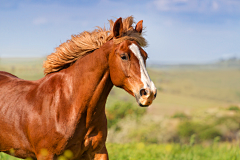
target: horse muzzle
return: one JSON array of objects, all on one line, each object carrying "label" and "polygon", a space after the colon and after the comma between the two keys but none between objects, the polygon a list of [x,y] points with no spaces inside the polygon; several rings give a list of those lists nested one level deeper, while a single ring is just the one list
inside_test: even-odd
[{"label": "horse muzzle", "polygon": [[150,88],[141,88],[138,93],[135,94],[135,97],[139,105],[139,106],[143,107],[147,107],[152,104],[153,100],[156,98],[157,94],[157,90],[155,87],[152,91]]}]

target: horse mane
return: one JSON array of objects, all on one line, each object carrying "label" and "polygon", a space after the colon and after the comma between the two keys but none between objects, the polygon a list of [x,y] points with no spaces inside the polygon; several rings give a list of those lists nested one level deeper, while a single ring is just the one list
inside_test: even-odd
[{"label": "horse mane", "polygon": [[133,18],[134,17],[130,16],[122,20],[123,24],[123,28],[122,37],[116,38],[118,39],[113,38],[113,28],[114,22],[113,20],[109,20],[110,26],[110,30],[108,30],[104,27],[105,28],[98,27],[94,31],[90,32],[89,31],[85,31],[77,35],[72,35],[70,40],[68,40],[55,49],[55,52],[47,56],[47,60],[45,61],[43,65],[44,69],[44,74],[51,74],[49,73],[60,71],[60,70],[68,67],[72,64],[78,59],[89,53],[90,53],[99,48],[104,44],[109,41],[113,39],[114,43],[117,44],[121,43],[125,40],[133,40],[137,42],[140,46],[145,47],[147,46],[147,40],[141,36],[143,35],[137,32],[136,32],[132,25],[135,23]]}]

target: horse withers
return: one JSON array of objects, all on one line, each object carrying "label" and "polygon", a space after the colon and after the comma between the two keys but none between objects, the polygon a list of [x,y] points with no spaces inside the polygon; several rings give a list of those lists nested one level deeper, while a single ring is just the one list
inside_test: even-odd
[{"label": "horse withers", "polygon": [[[46,76],[39,80],[35,81],[28,81],[20,79],[9,73],[0,71],[0,151],[7,153],[13,150],[16,157],[24,158],[29,157],[36,159],[46,159],[50,160],[55,159],[66,150],[71,150],[73,154],[72,159],[87,159],[104,160],[108,159],[108,155],[105,143],[107,135],[107,121],[105,113],[105,104],[110,91],[114,85],[118,87],[122,88],[135,97],[137,102],[141,106],[149,106],[156,97],[156,89],[147,72],[146,65],[147,53],[140,47],[144,47],[148,44],[142,35],[142,21],[139,21],[133,28],[133,17],[128,17],[125,19],[119,18],[114,22],[110,19],[110,30],[99,28],[91,32],[83,32],[78,35],[73,35],[71,39],[57,47],[55,52],[48,56],[44,64]],[[48,154],[42,154],[43,148]]]}]

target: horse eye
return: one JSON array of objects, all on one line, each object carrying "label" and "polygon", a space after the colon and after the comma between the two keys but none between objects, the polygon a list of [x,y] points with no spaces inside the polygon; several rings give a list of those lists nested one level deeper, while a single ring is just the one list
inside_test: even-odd
[{"label": "horse eye", "polygon": [[127,60],[129,58],[124,54],[122,55],[121,56],[122,61],[123,60]]}]

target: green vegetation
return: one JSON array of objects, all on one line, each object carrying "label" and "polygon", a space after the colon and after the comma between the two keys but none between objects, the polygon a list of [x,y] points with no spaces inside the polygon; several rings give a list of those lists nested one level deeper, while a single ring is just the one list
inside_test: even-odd
[{"label": "green vegetation", "polygon": [[[219,143],[215,143],[210,145],[202,145],[204,144],[194,145],[186,144],[184,145],[171,143],[165,144],[147,144],[141,143],[121,144],[107,143],[107,147],[109,154],[109,158],[112,160],[204,160],[240,160],[240,149],[237,144],[229,143]],[[0,153],[0,160],[20,160],[18,159],[2,153]],[[65,160],[67,159],[61,156],[59,160],[63,159]]]},{"label": "green vegetation", "polygon": [[207,124],[196,123],[189,121],[184,121],[186,122],[182,122],[178,127],[178,131],[179,137],[183,138],[187,138],[186,139],[192,136],[192,135],[196,136],[202,141],[207,140],[211,140],[221,135],[220,131],[213,125]]},{"label": "green vegetation", "polygon": [[188,119],[190,117],[188,116],[184,113],[179,112],[175,113],[172,117],[173,118],[186,119]]},{"label": "green vegetation", "polygon": [[171,143],[158,145],[154,144],[135,143],[133,144],[108,144],[107,147],[109,151],[109,155],[110,159],[117,160],[236,160],[240,159],[240,149],[238,145],[228,144],[230,143],[215,144],[207,146],[201,145],[193,145],[195,146],[187,145],[183,145]]},{"label": "green vegetation", "polygon": [[221,141],[231,141],[236,140],[240,138],[240,112],[236,111],[228,110],[228,108],[214,108],[214,110],[207,110],[201,111],[187,115],[178,113],[173,116],[153,116],[146,113],[140,118],[136,119],[132,117],[127,117],[119,121],[115,126],[118,126],[118,131],[113,127],[109,128],[108,142],[117,143],[129,143],[142,142],[148,144],[154,144],[169,143],[174,142],[184,144],[189,142],[189,141],[193,134],[195,137],[195,143],[212,143],[216,137],[219,137]]},{"label": "green vegetation", "polygon": [[116,129],[121,129],[116,126],[117,124],[120,120],[130,116],[132,116],[137,119],[141,117],[146,113],[146,110],[142,109],[138,107],[133,106],[132,103],[128,102],[124,102],[122,103],[118,102],[111,106],[109,106],[107,107],[106,112],[108,120],[108,128],[115,126]]},{"label": "green vegetation", "polygon": [[228,109],[228,110],[239,111],[240,109],[238,106],[230,106]]}]

